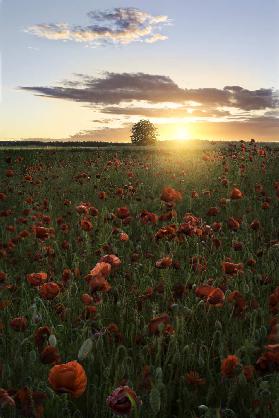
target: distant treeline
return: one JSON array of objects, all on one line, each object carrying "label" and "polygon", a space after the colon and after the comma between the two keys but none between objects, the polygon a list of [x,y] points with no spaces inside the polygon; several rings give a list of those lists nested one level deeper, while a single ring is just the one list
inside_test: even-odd
[{"label": "distant treeline", "polygon": [[[31,140],[12,140],[0,141],[0,148],[11,148],[16,147],[21,148],[30,147],[47,148],[45,147],[62,148],[95,148],[118,147],[126,148],[129,147],[134,148],[135,144],[124,142],[114,142],[92,141],[53,141]],[[248,145],[253,145],[253,142],[248,140],[222,141],[192,139],[194,140],[188,140],[184,142],[185,147],[191,145],[199,148],[204,147],[210,147],[213,145],[218,145],[218,147],[235,147],[240,142],[245,143]],[[173,140],[164,140],[157,143],[160,147],[167,148],[183,144],[183,141]],[[257,141],[257,144],[264,146],[267,148],[272,147],[278,148],[279,141],[269,142],[265,142]]]},{"label": "distant treeline", "polygon": [[17,140],[19,141],[0,141],[0,147],[23,147],[27,146],[32,147],[85,147],[98,147],[119,146],[123,146],[132,145],[129,143],[116,143],[112,142],[94,141],[88,141],[84,142],[78,141],[71,141],[67,142],[57,141],[23,141]]}]

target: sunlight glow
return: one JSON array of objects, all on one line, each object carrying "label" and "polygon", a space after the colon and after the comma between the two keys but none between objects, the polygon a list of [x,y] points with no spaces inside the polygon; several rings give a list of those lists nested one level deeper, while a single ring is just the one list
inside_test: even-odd
[{"label": "sunlight glow", "polygon": [[181,140],[188,140],[189,138],[189,133],[186,127],[184,126],[179,126],[175,128],[174,139]]}]

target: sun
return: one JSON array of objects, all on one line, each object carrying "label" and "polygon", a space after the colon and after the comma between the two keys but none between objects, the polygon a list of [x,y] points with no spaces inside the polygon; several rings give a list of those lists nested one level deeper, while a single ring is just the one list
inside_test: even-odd
[{"label": "sun", "polygon": [[189,133],[186,127],[184,126],[178,126],[177,128],[176,126],[175,132],[174,139],[184,141],[189,139]]}]

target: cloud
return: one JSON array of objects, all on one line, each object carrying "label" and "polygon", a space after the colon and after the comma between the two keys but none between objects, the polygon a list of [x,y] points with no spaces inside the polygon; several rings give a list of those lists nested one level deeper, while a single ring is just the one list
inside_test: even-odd
[{"label": "cloud", "polygon": [[[146,102],[151,104],[166,103],[172,103],[184,105],[190,104],[194,102],[207,108],[220,108],[225,107],[249,112],[252,111],[278,108],[279,100],[278,91],[271,88],[262,88],[255,90],[251,90],[245,89],[240,86],[227,86],[222,89],[214,88],[206,88],[190,89],[179,87],[170,77],[162,75],[154,75],[143,73],[114,73],[106,72],[104,76],[98,78],[80,74],[76,74],[77,80],[64,81],[61,85],[51,87],[37,86],[24,86],[20,88],[26,91],[30,91],[40,96],[74,101],[88,104],[95,107],[103,108],[106,113],[106,106],[113,106],[125,103],[125,107],[129,108],[131,103],[136,102]],[[112,109],[108,109],[107,113],[113,113]]]},{"label": "cloud", "polygon": [[253,91],[245,89],[239,86],[226,86],[223,91],[228,91],[231,95],[231,101],[232,105],[241,103],[241,108],[245,110],[251,110],[255,109],[255,104],[257,104],[257,109],[261,109],[270,108],[278,106],[279,100],[278,102],[279,95],[278,97],[278,92],[271,89],[267,89],[263,88],[259,89]]},{"label": "cloud", "polygon": [[152,43],[165,40],[168,37],[157,32],[161,27],[169,23],[168,16],[154,16],[146,12],[136,8],[128,7],[130,8],[115,8],[111,10],[103,11],[89,11],[88,16],[91,21],[89,25],[85,26],[77,25],[71,25],[67,23],[49,23],[37,24],[29,27],[24,31],[38,37],[53,40],[70,41],[91,43],[104,44],[108,42],[111,43],[128,44],[135,41],[144,41],[148,43]]},{"label": "cloud", "polygon": [[151,37],[146,39],[145,41],[146,43],[150,43],[150,44],[154,43],[158,41],[163,41],[168,39],[168,37],[164,35],[160,34],[157,33],[157,34],[152,35]]},{"label": "cloud", "polygon": [[131,133],[130,132],[130,126],[124,126],[126,127],[114,128],[108,128],[110,127],[99,129],[91,130],[87,130],[76,133],[78,134],[73,135],[69,138],[70,140],[81,141],[97,141],[120,142],[128,142],[130,138]]},{"label": "cloud", "polygon": [[189,109],[189,107],[167,108],[132,107],[108,106],[102,109],[102,113],[106,113],[116,115],[142,116],[149,118],[181,118],[194,117],[201,118],[218,117],[231,116],[229,111],[214,109]]},{"label": "cloud", "polygon": [[[200,121],[193,123],[186,123],[185,126],[188,131],[191,132],[192,138],[207,139],[232,140],[238,140],[243,139],[248,140],[253,137],[259,140],[279,140],[279,118],[274,118],[262,116],[249,119],[245,121],[231,121],[217,122]],[[88,141],[128,142],[130,141],[131,129],[132,124],[128,124],[123,127],[118,128],[104,127],[97,129],[82,131],[70,137],[69,140]],[[176,131],[176,124],[166,123],[157,125],[160,134],[165,139],[175,139]]]}]

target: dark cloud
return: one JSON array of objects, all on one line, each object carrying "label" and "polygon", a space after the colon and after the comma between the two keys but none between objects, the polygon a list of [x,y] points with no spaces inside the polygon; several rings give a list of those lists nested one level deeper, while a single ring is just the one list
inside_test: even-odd
[{"label": "dark cloud", "polygon": [[86,26],[76,25],[70,25],[66,23],[59,23],[39,24],[28,27],[26,32],[42,38],[53,40],[71,41],[93,43],[100,44],[110,42],[123,44],[127,44],[136,41],[143,40],[148,43],[153,43],[158,41],[167,39],[167,37],[157,32],[163,24],[168,23],[168,16],[154,16],[139,9],[131,8],[116,8],[112,10],[102,11],[91,11],[87,14],[92,23]]},{"label": "dark cloud", "polygon": [[104,78],[98,78],[80,75],[74,87],[73,80],[69,86],[68,82],[61,86],[47,87],[20,87],[24,90],[28,90],[43,96],[56,98],[67,99],[80,102],[84,102],[93,104],[108,105],[120,104],[121,102],[142,101],[148,101],[152,103],[169,102],[181,102],[185,101],[185,91],[177,86],[169,77],[158,75],[153,75],[141,73],[105,73]]},{"label": "dark cloud", "polygon": [[126,102],[125,106],[130,103],[136,101],[143,101],[155,104],[172,102],[186,105],[193,101],[207,107],[228,107],[240,109],[246,111],[266,109],[274,109],[278,107],[278,91],[270,88],[262,88],[255,90],[251,90],[245,89],[239,86],[227,86],[223,89],[211,88],[185,89],[180,87],[169,77],[161,75],[152,75],[144,73],[105,73],[103,77],[97,78],[79,74],[77,80],[70,80],[59,86],[48,87],[38,86],[21,87],[21,90],[30,91],[41,96],[69,100],[86,103],[96,106],[113,106]]},{"label": "dark cloud", "polygon": [[264,127],[272,129],[277,129],[278,135],[278,139],[279,137],[279,117],[270,116],[266,116],[264,115],[262,116],[258,116],[247,119],[244,122],[248,124],[255,125],[261,125],[262,129]]},{"label": "dark cloud", "polygon": [[255,104],[257,104],[256,109],[262,109],[275,107],[278,103],[278,91],[274,93],[274,90],[270,89],[261,88],[253,91],[245,89],[239,86],[227,86],[223,89],[228,92],[232,95],[231,102],[232,100],[232,105],[236,104],[236,107],[240,107],[237,105],[241,104],[241,108],[245,110],[255,110]]}]

